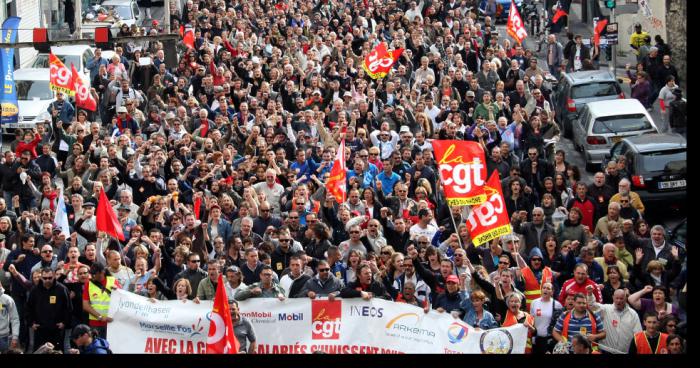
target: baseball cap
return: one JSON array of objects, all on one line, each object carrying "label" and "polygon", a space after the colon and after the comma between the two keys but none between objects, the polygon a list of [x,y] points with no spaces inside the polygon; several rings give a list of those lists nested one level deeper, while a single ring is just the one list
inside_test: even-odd
[{"label": "baseball cap", "polygon": [[467,91],[466,96],[469,97],[475,97],[475,93],[474,92],[470,90],[471,91]]},{"label": "baseball cap", "polygon": [[346,91],[343,95],[343,97],[352,97],[352,93],[348,91]]},{"label": "baseball cap", "polygon": [[446,280],[446,283],[451,282],[455,283],[459,283],[459,278],[455,275],[449,275]]},{"label": "baseball cap", "polygon": [[321,95],[321,91],[319,90],[314,90],[312,94],[316,94]]},{"label": "baseball cap", "polygon": [[228,272],[228,271],[240,273],[241,271],[239,267],[234,265],[232,265],[226,269],[226,272]]},{"label": "baseball cap", "polygon": [[116,112],[119,113],[126,113],[127,111],[126,107],[124,106],[119,106],[118,108],[117,106]]},{"label": "baseball cap", "polygon": [[82,206],[83,208],[88,207],[95,207],[95,203],[91,201],[88,201],[84,202]]},{"label": "baseball cap", "polygon": [[410,130],[408,126],[405,125],[400,128],[400,133],[409,132],[410,132]]}]

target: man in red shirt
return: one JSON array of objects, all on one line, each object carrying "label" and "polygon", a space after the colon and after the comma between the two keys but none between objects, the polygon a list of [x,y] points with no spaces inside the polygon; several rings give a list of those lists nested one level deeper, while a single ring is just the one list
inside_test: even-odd
[{"label": "man in red shirt", "polygon": [[566,281],[562,286],[562,288],[559,294],[559,302],[564,305],[567,295],[571,293],[575,294],[580,293],[587,294],[586,287],[590,285],[594,287],[593,292],[598,303],[602,303],[602,294],[596,283],[588,277],[588,268],[584,263],[580,263],[575,266],[573,278]]}]

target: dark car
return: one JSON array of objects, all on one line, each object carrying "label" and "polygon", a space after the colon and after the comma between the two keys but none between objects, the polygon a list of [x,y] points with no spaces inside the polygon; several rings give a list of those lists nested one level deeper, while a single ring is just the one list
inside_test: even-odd
[{"label": "dark car", "polygon": [[621,155],[625,156],[627,164],[627,172],[632,183],[631,190],[637,193],[646,207],[673,209],[685,208],[684,205],[687,200],[687,165],[686,158],[687,154],[686,139],[679,134],[645,134],[633,137],[628,137],[613,145],[607,158],[615,158]]},{"label": "dark car", "polygon": [[668,230],[667,238],[670,244],[677,246],[685,251],[686,247],[687,223],[687,219],[683,219],[680,223],[675,226],[672,230]]},{"label": "dark car", "polygon": [[583,71],[564,74],[561,78],[558,85],[557,90],[553,95],[554,108],[556,115],[556,120],[559,122],[565,137],[571,138],[573,134],[572,123],[578,116],[581,109],[586,103],[596,101],[616,99],[624,99],[625,97],[619,82],[610,70],[595,70],[591,71]]}]

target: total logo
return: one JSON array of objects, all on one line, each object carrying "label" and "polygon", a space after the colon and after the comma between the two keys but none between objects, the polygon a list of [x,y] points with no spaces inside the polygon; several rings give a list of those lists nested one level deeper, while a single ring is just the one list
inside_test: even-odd
[{"label": "total logo", "polygon": [[468,332],[469,327],[468,326],[458,322],[454,322],[447,328],[447,336],[450,342],[454,344],[458,343],[464,340],[467,336],[469,331]]},{"label": "total logo", "polygon": [[312,300],[312,340],[335,340],[339,339],[342,313],[342,301],[338,300],[331,301],[325,300]]}]

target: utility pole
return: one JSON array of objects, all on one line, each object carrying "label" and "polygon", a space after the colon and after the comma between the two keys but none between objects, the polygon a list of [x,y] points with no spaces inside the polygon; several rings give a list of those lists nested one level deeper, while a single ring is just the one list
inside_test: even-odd
[{"label": "utility pole", "polygon": [[77,39],[81,38],[82,34],[81,35],[82,23],[82,0],[74,0],[75,14],[75,38]]},{"label": "utility pole", "polygon": [[168,34],[171,32],[170,17],[171,19],[170,6],[170,2],[173,0],[164,0],[164,19],[163,21],[166,34]]}]

